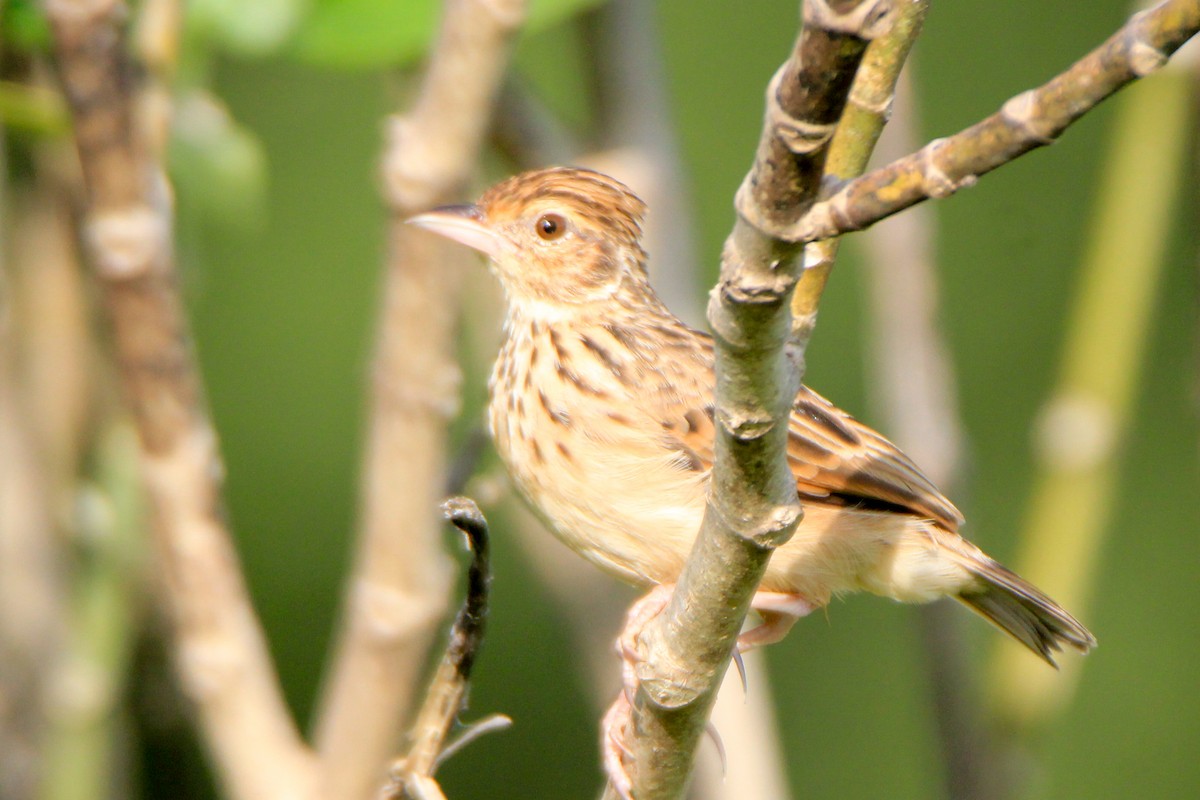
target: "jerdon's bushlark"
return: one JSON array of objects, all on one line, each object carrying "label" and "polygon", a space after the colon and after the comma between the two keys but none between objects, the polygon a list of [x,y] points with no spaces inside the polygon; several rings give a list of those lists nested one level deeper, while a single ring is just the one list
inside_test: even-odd
[{"label": "jerdon's bushlark", "polygon": [[[495,443],[518,488],[568,546],[615,576],[643,587],[675,582],[701,524],[714,447],[713,350],[709,336],[686,327],[660,301],[649,284],[640,239],[644,204],[621,183],[593,171],[557,168],[517,175],[489,189],[475,205],[445,207],[410,221],[483,252],[502,283],[507,300],[506,339],[492,374],[489,422]],[[773,555],[754,604],[770,619],[799,614],[840,594],[863,590],[904,602],[925,602],[951,595],[1050,662],[1064,644],[1084,653],[1096,643],[1092,634],[1054,601],[957,534],[962,515],[897,447],[805,387],[800,389],[789,422],[788,456],[805,514],[793,537]],[[759,642],[778,638],[787,621],[758,636]]]}]

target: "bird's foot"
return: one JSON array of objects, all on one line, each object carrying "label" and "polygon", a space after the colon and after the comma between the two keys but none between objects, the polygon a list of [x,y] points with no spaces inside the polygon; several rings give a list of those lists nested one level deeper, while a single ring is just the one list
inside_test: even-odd
[{"label": "bird's foot", "polygon": [[[664,610],[675,588],[671,583],[657,586],[633,604],[627,614],[616,648],[622,662],[622,691],[604,716],[601,727],[602,759],[604,770],[612,786],[623,799],[631,800],[632,783],[627,764],[631,752],[626,742],[633,720],[633,704],[638,686],[637,667],[642,660],[639,650],[640,637],[648,624]],[[738,636],[735,656],[756,647],[781,641],[798,619],[809,613],[816,607],[800,595],[760,591],[752,597],[751,608],[759,613],[763,623]]]},{"label": "bird's foot", "polygon": [[762,620],[761,624],[743,633],[738,637],[737,646],[739,652],[744,653],[756,647],[772,644],[782,640],[797,620],[811,613],[816,607],[813,603],[801,595],[766,591],[759,591],[752,597],[751,608],[757,611]]}]

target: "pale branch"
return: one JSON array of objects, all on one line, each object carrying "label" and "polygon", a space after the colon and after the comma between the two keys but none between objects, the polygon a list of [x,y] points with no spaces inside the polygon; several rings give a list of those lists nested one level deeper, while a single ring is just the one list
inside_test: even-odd
[{"label": "pale branch", "polygon": [[[697,257],[678,141],[669,115],[661,112],[671,104],[664,61],[659,45],[657,6],[640,0],[610,0],[585,17],[595,109],[594,114],[600,126],[598,144],[606,150],[605,162],[613,161],[615,155],[626,172],[635,173],[638,181],[624,181],[633,187],[649,208],[642,246],[655,256],[649,262],[651,280],[662,301],[687,323],[699,326],[701,318]],[[594,166],[623,180],[622,174],[592,160]]]},{"label": "pale branch", "polygon": [[391,120],[382,167],[384,195],[391,214],[380,323],[376,341],[360,508],[361,520],[355,563],[346,588],[337,650],[319,705],[316,729],[321,796],[361,800],[376,790],[398,734],[409,713],[417,680],[448,601],[452,574],[435,512],[447,472],[446,427],[458,408],[459,373],[453,347],[460,278],[470,257],[403,222],[406,218],[433,205],[460,200],[473,171],[508,58],[509,46],[524,16],[525,0],[454,0],[446,4],[439,34],[412,110]]},{"label": "pale branch", "polygon": [[1172,53],[1200,29],[1200,0],[1169,0],[1136,15],[1103,44],[1044,85],[1011,98],[995,114],[950,137],[934,140],[917,152],[848,183],[827,199],[817,203],[783,236],[797,242],[811,242],[864,228],[879,220],[929,198],[942,198],[976,182],[978,177],[1034,149],[1054,142],[1071,123],[1130,82],[1149,75],[1164,65]]},{"label": "pale branch", "polygon": [[181,302],[172,249],[172,216],[165,177],[145,147],[135,121],[131,65],[125,47],[125,6],[115,0],[46,0],[45,9],[51,25],[58,69],[72,115],[86,198],[82,237],[108,317],[118,375],[139,436],[141,470],[150,506],[151,528],[161,568],[161,583],[174,625],[177,665],[185,691],[196,706],[204,735],[226,788],[234,798],[303,797],[311,787],[311,757],[299,737],[277,684],[265,641],[249,601],[219,499],[222,468]]},{"label": "pale branch", "polygon": [[468,570],[466,596],[452,627],[445,651],[413,727],[412,740],[408,752],[393,764],[388,781],[380,794],[381,800],[432,800],[443,796],[433,777],[446,752],[446,739],[465,705],[472,668],[483,639],[491,578],[489,560],[489,537],[487,521],[474,502],[466,497],[452,497],[441,506],[445,517],[464,534],[473,558]]},{"label": "pale branch", "polygon": [[[958,406],[952,364],[937,321],[938,285],[934,247],[934,208],[925,206],[881,222],[863,234],[870,312],[867,319],[871,343],[868,362],[873,404],[890,437],[919,464],[929,478],[951,496],[959,485],[963,432]],[[986,721],[964,640],[963,617],[950,602],[935,602],[914,609],[926,666],[926,683],[941,750],[948,800],[1000,800],[1012,794],[1007,761]],[[901,80],[895,96],[896,115],[879,142],[877,156],[888,162],[919,145],[917,111],[912,80]],[[836,238],[812,245],[817,247],[838,242]]]},{"label": "pale branch", "polygon": [[789,538],[802,516],[793,477],[786,460],[787,417],[800,380],[802,350],[786,348],[790,325],[788,298],[799,268],[799,247],[779,236],[803,213],[818,191],[833,130],[842,113],[858,65],[870,39],[881,34],[891,22],[890,2],[805,2],[804,24],[792,55],[770,82],[763,133],[755,160],[735,202],[739,217],[722,256],[721,278],[709,301],[709,320],[715,334],[717,374],[716,453],[707,507],[697,540],[665,611],[648,624],[639,642],[638,687],[627,736],[633,796],[641,800],[678,797],[685,787],[696,747],[752,597],[773,550]]}]

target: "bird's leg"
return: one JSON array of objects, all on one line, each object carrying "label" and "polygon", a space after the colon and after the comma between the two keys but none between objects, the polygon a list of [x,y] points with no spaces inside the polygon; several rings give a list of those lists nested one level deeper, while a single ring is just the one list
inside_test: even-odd
[{"label": "bird's leg", "polygon": [[[631,753],[625,743],[632,720],[633,701],[638,687],[637,666],[642,659],[639,650],[640,637],[645,628],[667,605],[674,589],[674,584],[664,584],[656,587],[633,604],[627,613],[624,626],[618,638],[616,649],[622,661],[622,691],[604,716],[601,725],[603,766],[609,781],[621,797],[631,800],[632,781],[627,770],[626,757]],[[752,597],[751,608],[759,613],[763,623],[739,635],[735,652],[743,653],[756,647],[774,643],[782,639],[798,619],[809,613],[816,607],[800,595],[761,591]]]}]

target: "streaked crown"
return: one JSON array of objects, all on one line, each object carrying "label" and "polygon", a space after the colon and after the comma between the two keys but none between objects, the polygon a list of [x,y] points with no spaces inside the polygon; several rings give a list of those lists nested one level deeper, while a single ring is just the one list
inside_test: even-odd
[{"label": "streaked crown", "polygon": [[646,284],[645,253],[641,246],[641,223],[647,207],[628,187],[611,177],[586,169],[554,168],[520,174],[495,185],[483,195],[477,205],[485,225],[504,240],[506,246],[493,255],[492,263],[514,302],[529,299],[579,303],[610,294],[627,277],[640,284]]}]

